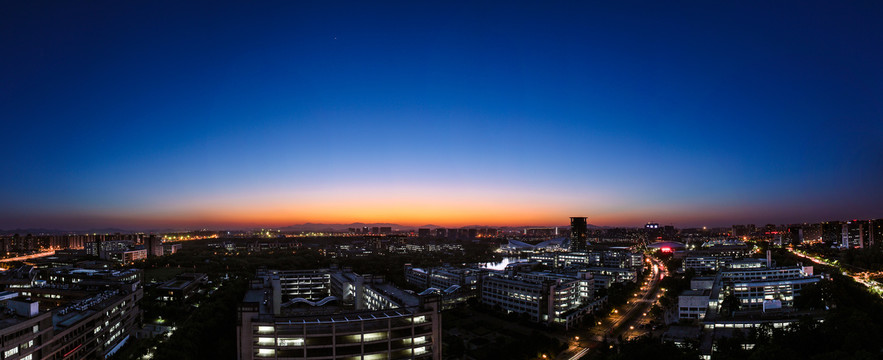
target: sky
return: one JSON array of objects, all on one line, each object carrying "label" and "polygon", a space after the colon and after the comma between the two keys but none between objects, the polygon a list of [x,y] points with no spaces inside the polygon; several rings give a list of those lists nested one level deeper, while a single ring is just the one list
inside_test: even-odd
[{"label": "sky", "polygon": [[883,216],[883,1],[614,1],[537,2],[333,1],[228,2],[224,1],[64,2],[5,1],[0,8],[0,229],[35,227],[79,230],[100,227],[135,229],[164,227],[219,228],[287,225],[305,223],[393,222],[405,225],[562,225],[572,216],[587,216],[593,225],[634,227],[650,221],[682,227],[806,222]]}]

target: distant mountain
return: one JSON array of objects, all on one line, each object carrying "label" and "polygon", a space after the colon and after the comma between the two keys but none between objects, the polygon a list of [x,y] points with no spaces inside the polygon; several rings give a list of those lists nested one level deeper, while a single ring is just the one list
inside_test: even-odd
[{"label": "distant mountain", "polygon": [[284,231],[325,231],[332,232],[345,231],[350,228],[377,227],[389,227],[401,230],[412,229],[415,227],[409,226],[404,226],[399,224],[387,223],[366,223],[356,222],[358,223],[342,224],[332,224],[312,223],[308,223],[283,227],[277,229]]},{"label": "distant mountain", "polygon": [[122,234],[131,233],[135,231],[116,228],[99,228],[95,229],[91,229],[84,231],[78,231],[78,233],[88,233],[101,234],[105,234],[124,233]]},{"label": "distant mountain", "polygon": [[49,234],[51,235],[72,233],[64,230],[55,229],[35,228],[27,228],[25,229],[20,229],[0,230],[0,234],[7,234],[9,235],[18,234],[22,236],[29,234],[35,235],[44,234]]}]

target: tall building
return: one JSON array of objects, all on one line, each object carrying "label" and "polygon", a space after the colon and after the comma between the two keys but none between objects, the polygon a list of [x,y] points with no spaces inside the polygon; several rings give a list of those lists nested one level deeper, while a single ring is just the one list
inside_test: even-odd
[{"label": "tall building", "polygon": [[832,221],[830,222],[825,222],[821,223],[822,240],[827,244],[831,245],[835,245],[839,246],[842,242],[842,224],[838,221]]},{"label": "tall building", "polygon": [[850,220],[852,221],[847,221],[842,224],[842,230],[841,234],[842,238],[842,246],[844,247],[863,248],[869,246],[869,239],[870,237],[868,233],[871,224],[869,221],[857,220]]},{"label": "tall building", "polygon": [[793,224],[789,226],[788,225],[785,236],[788,238],[786,242],[794,245],[798,245],[804,243],[804,232],[803,227],[799,224]]},{"label": "tall building", "polygon": [[571,217],[571,231],[570,242],[571,240],[570,250],[574,252],[583,252],[587,250],[587,240],[588,238],[587,217]]},{"label": "tall building", "polygon": [[868,234],[870,246],[874,246],[875,244],[879,244],[883,243],[883,219],[877,219],[873,220],[868,220]]},{"label": "tall building", "polygon": [[147,251],[147,257],[162,256],[163,254],[163,249],[162,240],[152,233],[150,236],[145,239],[145,247]]}]

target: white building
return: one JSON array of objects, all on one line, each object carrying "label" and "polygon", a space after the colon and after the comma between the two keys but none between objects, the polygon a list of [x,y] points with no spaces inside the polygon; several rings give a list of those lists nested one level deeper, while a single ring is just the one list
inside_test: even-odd
[{"label": "white building", "polygon": [[548,273],[522,273],[508,272],[506,273],[490,273],[482,280],[481,301],[488,306],[497,307],[508,313],[518,313],[527,315],[532,321],[551,324],[558,324],[569,327],[580,321],[583,316],[591,312],[598,305],[594,303],[594,281],[591,273],[583,272],[576,276],[570,276]]}]

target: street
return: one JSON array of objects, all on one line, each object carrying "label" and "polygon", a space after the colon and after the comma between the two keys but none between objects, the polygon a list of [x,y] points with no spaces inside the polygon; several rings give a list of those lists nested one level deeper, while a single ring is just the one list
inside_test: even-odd
[{"label": "street", "polygon": [[606,337],[608,342],[615,342],[620,335],[626,340],[642,336],[649,331],[648,326],[642,328],[641,325],[647,325],[652,318],[648,311],[664,291],[659,289],[659,281],[666,276],[667,270],[659,260],[654,258],[648,258],[651,271],[641,281],[642,286],[629,301],[626,305],[614,309],[602,319],[597,320],[596,324],[589,329],[579,329],[574,332],[569,348],[560,354],[557,358],[576,360],[582,357],[589,351],[601,345]]}]

